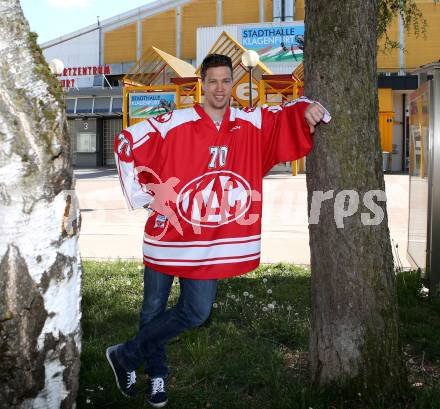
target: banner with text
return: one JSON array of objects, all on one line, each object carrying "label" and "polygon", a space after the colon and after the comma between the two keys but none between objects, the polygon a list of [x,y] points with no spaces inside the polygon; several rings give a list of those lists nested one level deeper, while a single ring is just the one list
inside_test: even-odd
[{"label": "banner with text", "polygon": [[245,27],[241,29],[242,44],[245,48],[258,52],[261,61],[265,63],[282,62],[288,62],[290,61],[299,63],[303,61],[304,27],[304,23],[300,23],[290,26]]},{"label": "banner with text", "polygon": [[135,93],[129,95],[129,115],[131,119],[138,118],[146,118],[159,115],[170,112],[176,108],[175,100],[176,96],[175,93],[161,93],[156,92],[152,93]]}]

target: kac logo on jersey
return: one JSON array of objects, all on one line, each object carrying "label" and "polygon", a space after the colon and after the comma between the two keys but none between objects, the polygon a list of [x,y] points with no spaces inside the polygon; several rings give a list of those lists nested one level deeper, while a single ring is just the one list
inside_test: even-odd
[{"label": "kac logo on jersey", "polygon": [[250,207],[252,200],[252,192],[249,184],[242,176],[230,171],[213,171],[205,174],[194,179],[185,185],[180,192],[177,199],[177,209],[179,214],[184,220],[193,225],[198,226],[215,228],[232,222],[238,219],[244,215]]},{"label": "kac logo on jersey", "polygon": [[121,134],[118,135],[118,146],[117,151],[120,156],[124,151],[125,156],[128,158],[131,156],[131,150],[130,143],[126,136],[121,133]]},{"label": "kac logo on jersey", "polygon": [[154,118],[158,123],[165,123],[171,120],[171,119],[173,112],[171,111],[172,112],[167,112],[160,115]]},{"label": "kac logo on jersey", "polygon": [[256,107],[244,107],[242,110],[243,112],[250,113],[254,112],[256,109]]}]

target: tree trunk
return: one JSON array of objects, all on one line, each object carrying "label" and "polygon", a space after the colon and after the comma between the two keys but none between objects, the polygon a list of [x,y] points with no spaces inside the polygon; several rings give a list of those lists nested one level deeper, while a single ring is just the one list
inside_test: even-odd
[{"label": "tree trunk", "polygon": [[0,367],[0,408],[74,408],[78,384],[80,337],[79,323],[80,315],[80,273],[77,243],[79,216],[70,161],[69,142],[61,90],[56,79],[52,76],[23,15],[18,0],[0,0],[0,160]]},{"label": "tree trunk", "polygon": [[[399,396],[406,384],[406,376],[399,340],[397,303],[393,265],[385,201],[381,151],[378,129],[377,76],[376,69],[376,26],[377,2],[370,0],[310,0],[306,2],[305,35],[305,95],[321,102],[332,114],[331,124],[318,127],[313,151],[307,160],[307,177],[312,279],[312,327],[310,345],[311,376],[315,386],[338,386],[347,391],[381,399]],[[325,199],[319,207],[320,197]]]}]

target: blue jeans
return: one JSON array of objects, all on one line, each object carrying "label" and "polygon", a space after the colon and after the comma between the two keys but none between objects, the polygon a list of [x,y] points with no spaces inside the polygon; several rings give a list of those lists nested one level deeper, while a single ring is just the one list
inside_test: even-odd
[{"label": "blue jeans", "polygon": [[179,278],[180,286],[180,293],[178,301],[174,307],[166,309],[167,303],[174,277],[156,271],[146,266],[144,270],[144,298],[140,315],[140,326],[138,334],[131,340],[121,345],[117,350],[117,357],[123,367],[128,370],[135,370],[144,362],[146,372],[151,377],[164,377],[168,376],[165,347],[170,340],[186,330],[202,325],[210,315],[212,305],[215,299],[217,288],[217,280],[198,280],[183,278]]}]

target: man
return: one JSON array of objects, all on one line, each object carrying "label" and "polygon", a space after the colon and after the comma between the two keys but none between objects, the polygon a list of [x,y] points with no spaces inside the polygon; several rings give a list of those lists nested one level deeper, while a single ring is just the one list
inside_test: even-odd
[{"label": "man", "polygon": [[[153,407],[163,407],[167,402],[165,382],[169,372],[166,363],[165,344],[185,330],[199,326],[208,318],[216,295],[217,279],[243,274],[253,270],[259,265],[260,251],[262,178],[276,163],[298,159],[308,153],[312,147],[312,135],[317,123],[331,120],[328,112],[319,104],[304,98],[279,107],[238,110],[229,106],[233,84],[231,59],[226,56],[215,54],[206,57],[202,64],[201,73],[205,104],[164,114],[137,124],[123,131],[115,140],[116,161],[124,194],[131,208],[149,207],[151,213],[145,226],[144,247],[144,299],[140,316],[139,334],[126,343],[109,347],[105,353],[115,375],[117,384],[123,395],[133,396],[136,379],[134,371],[143,363],[151,381],[147,400]],[[180,295],[176,306],[165,310],[174,276],[179,276]]]}]

